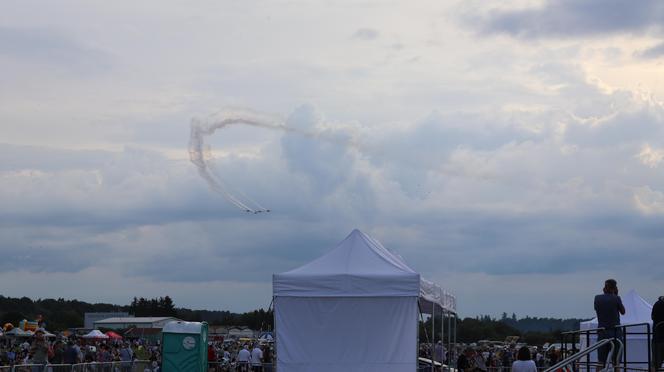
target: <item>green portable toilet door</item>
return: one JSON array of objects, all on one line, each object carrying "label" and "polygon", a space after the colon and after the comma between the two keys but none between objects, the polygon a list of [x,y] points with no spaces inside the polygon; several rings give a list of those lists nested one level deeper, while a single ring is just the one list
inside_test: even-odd
[{"label": "green portable toilet door", "polygon": [[163,351],[162,366],[164,372],[202,372],[207,371],[207,336],[207,324],[195,322],[180,322],[170,322],[164,328],[163,333]]}]

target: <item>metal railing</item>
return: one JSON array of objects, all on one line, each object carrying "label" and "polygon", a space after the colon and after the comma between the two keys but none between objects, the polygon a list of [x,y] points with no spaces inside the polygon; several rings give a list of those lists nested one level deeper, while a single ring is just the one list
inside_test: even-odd
[{"label": "metal railing", "polygon": [[[641,371],[649,371],[652,361],[652,335],[650,323],[636,323],[638,324],[618,325],[612,328],[621,331],[620,339],[622,347],[622,363],[626,370]],[[575,355],[577,351],[576,344],[582,341],[582,336],[584,336],[585,346],[589,348],[591,341],[591,336],[599,337],[600,333],[607,330],[601,327],[592,329],[570,331],[561,333],[562,358],[565,358],[571,355]],[[629,335],[634,336],[646,336],[647,357],[647,361],[637,360],[628,360],[627,339]],[[590,367],[597,364],[590,361],[590,354],[587,354],[585,362],[578,362],[578,364],[582,364],[586,366],[586,371],[590,372]],[[637,329],[645,329],[646,332],[634,331],[635,327]],[[633,367],[636,365],[644,365],[643,368]],[[567,347],[570,343],[573,345],[571,350]]]},{"label": "metal railing", "polygon": [[147,369],[151,369],[151,362],[146,360],[136,360],[129,362],[125,362],[119,361],[103,363],[94,362],[90,363],[68,364],[18,364],[11,366],[0,366],[0,372],[143,372]]},{"label": "metal railing", "polygon": [[615,338],[611,339],[604,339],[585,349],[566,358],[545,370],[544,372],[553,372],[559,369],[566,371],[574,371],[574,364],[582,358],[587,356],[591,353],[607,345],[610,345],[610,350],[608,354],[605,366],[604,371],[612,371],[613,369],[609,370],[613,364],[613,355],[615,347],[615,343],[619,343],[618,355],[618,359],[623,350],[623,344],[619,339]]},{"label": "metal railing", "polygon": [[[215,372],[235,372],[252,371],[252,367],[257,365],[251,363],[232,361],[224,361],[220,362],[208,362],[208,371]],[[261,363],[262,371],[265,372],[270,372],[275,371],[275,367],[273,363]]]}]

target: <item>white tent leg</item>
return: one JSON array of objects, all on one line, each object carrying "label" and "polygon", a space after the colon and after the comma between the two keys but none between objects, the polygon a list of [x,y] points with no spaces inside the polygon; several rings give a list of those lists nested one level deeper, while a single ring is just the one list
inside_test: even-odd
[{"label": "white tent leg", "polygon": [[444,328],[445,318],[445,311],[443,310],[441,314],[441,340],[440,338],[441,346],[441,361],[440,359],[441,365],[441,371],[442,369],[442,365],[444,361],[445,358],[444,353],[444,343],[445,345],[444,338],[444,332],[445,326]]},{"label": "white tent leg", "polygon": [[431,336],[431,363],[431,371],[434,372],[435,350],[435,303],[432,302],[431,324],[432,335]]}]

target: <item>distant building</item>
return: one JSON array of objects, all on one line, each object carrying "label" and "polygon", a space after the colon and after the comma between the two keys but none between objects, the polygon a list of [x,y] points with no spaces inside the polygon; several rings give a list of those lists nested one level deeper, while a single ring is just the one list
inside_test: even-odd
[{"label": "distant building", "polygon": [[208,329],[208,334],[211,339],[219,340],[220,339],[227,338],[228,336],[228,328],[227,326],[215,325],[210,325]]},{"label": "distant building", "polygon": [[160,329],[164,327],[165,324],[171,321],[179,321],[180,319],[173,317],[113,317],[94,322],[94,328],[120,329],[135,328],[156,328]]},{"label": "distant building", "polygon": [[129,317],[129,313],[125,312],[85,312],[84,315],[84,329],[90,329],[94,328],[94,323],[97,321],[110,318],[117,317]]},{"label": "distant building", "polygon": [[162,332],[162,328],[131,328],[124,333],[124,338],[128,340],[139,339],[143,340],[148,342],[148,344],[155,345],[161,340]]},{"label": "distant building", "polygon": [[233,326],[228,328],[228,336],[231,338],[254,338],[254,334],[255,332],[248,327],[244,326]]}]

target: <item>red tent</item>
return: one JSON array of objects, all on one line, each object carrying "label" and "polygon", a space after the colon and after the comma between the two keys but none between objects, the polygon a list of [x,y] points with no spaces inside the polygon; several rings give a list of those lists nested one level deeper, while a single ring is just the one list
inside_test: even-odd
[{"label": "red tent", "polygon": [[116,333],[112,331],[109,331],[105,334],[110,338],[108,339],[119,340],[123,339],[123,337]]}]

